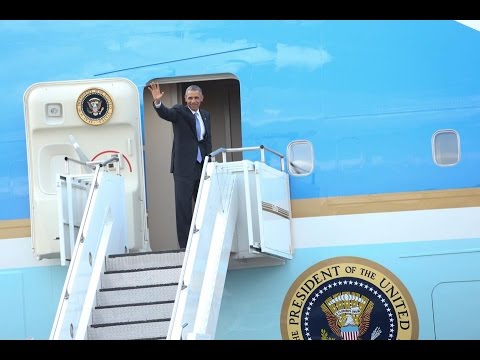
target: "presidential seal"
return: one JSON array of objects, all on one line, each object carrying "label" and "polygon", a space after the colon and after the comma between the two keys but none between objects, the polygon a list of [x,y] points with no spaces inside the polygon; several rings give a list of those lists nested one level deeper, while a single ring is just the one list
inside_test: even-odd
[{"label": "presidential seal", "polygon": [[110,119],[113,113],[113,101],[107,92],[97,88],[93,88],[84,91],[77,99],[77,113],[82,120],[88,124],[93,125],[102,125]]},{"label": "presidential seal", "polygon": [[406,288],[396,276],[381,265],[366,259],[354,257],[337,257],[320,262],[304,271],[291,286],[283,302],[280,321],[282,338],[298,340],[395,340],[418,339],[418,318],[414,302]]}]

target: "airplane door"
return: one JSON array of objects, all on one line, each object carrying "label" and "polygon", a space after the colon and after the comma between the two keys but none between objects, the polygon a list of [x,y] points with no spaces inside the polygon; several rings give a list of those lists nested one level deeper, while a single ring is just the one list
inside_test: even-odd
[{"label": "airplane door", "polygon": [[[90,161],[105,160],[113,156],[120,156],[120,173],[125,179],[125,186],[130,250],[140,250],[149,248],[146,220],[143,147],[139,95],[135,84],[127,78],[100,79],[37,83],[30,86],[24,94],[24,104],[29,186],[32,247],[37,258],[59,257],[59,226],[56,190],[56,173],[65,173],[65,156],[82,162],[82,151]],[[80,174],[89,172],[88,168],[69,161],[69,174]],[[107,167],[105,171],[117,171]]]}]

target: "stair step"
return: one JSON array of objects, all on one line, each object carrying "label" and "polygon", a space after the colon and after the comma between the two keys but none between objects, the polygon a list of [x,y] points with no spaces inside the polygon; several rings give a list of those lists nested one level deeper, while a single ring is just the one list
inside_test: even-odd
[{"label": "stair step", "polygon": [[103,272],[101,279],[101,288],[130,287],[159,284],[168,284],[176,282],[179,280],[181,271],[181,265],[176,266],[152,268],[135,270],[113,271]]},{"label": "stair step", "polygon": [[101,289],[97,293],[97,306],[109,306],[140,303],[147,301],[166,301],[175,299],[178,283],[172,283],[168,284],[160,284],[140,286],[133,287],[113,288]]},{"label": "stair step", "polygon": [[166,338],[169,326],[169,320],[163,319],[152,320],[139,322],[120,323],[116,323],[95,325],[91,325],[88,330],[87,336],[88,340],[125,340],[148,339],[152,339],[157,338],[162,339]]},{"label": "stair step", "polygon": [[174,299],[169,301],[161,302],[143,303],[119,306],[97,307],[94,310],[92,316],[92,323],[96,325],[108,323],[123,323],[135,321],[142,321],[154,319],[166,319],[170,320],[173,308]]},{"label": "stair step", "polygon": [[96,306],[92,311],[92,323],[88,329],[87,336],[88,340],[141,340],[166,339],[175,299],[184,256],[184,249],[179,250],[142,253],[135,253],[112,255],[106,258],[105,267],[106,271],[101,275],[101,288],[97,291],[96,300]]},{"label": "stair step", "polygon": [[184,249],[174,250],[154,252],[132,253],[107,256],[105,270],[107,271],[113,271],[130,270],[161,267],[182,265],[184,257]]}]

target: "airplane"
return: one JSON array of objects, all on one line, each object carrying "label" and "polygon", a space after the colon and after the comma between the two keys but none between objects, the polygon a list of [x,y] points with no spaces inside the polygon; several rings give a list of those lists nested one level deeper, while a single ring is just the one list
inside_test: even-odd
[{"label": "airplane", "polygon": [[[124,262],[139,255],[181,254],[173,287],[168,334],[151,338],[241,340],[413,340],[480,339],[476,309],[480,292],[480,155],[479,146],[480,22],[471,20],[1,20],[0,27],[2,95],[0,191],[2,203],[0,214],[0,340],[92,339],[91,305],[100,298],[97,291],[106,256]],[[160,83],[167,107],[182,102],[185,90],[191,83],[201,86],[205,99],[201,106],[211,112],[213,151],[205,165],[187,249],[177,249],[172,175],[169,170],[172,141],[171,125],[156,115],[148,85],[152,82]],[[77,204],[93,204],[98,186],[106,193],[105,207],[85,215]],[[99,240],[94,247],[82,234],[88,227]],[[81,279],[88,271],[96,285]],[[145,278],[140,272],[134,281],[142,285]],[[120,277],[120,270],[112,270],[109,275]],[[136,338],[150,338],[137,330]]]}]

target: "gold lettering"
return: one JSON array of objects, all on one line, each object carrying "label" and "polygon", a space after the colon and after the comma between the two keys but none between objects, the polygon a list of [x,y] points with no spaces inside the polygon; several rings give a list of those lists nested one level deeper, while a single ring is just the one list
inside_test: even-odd
[{"label": "gold lettering", "polygon": [[299,325],[298,320],[293,318],[299,318],[299,315],[300,311],[295,311],[291,310],[289,316],[290,316],[289,320],[289,324],[292,325]]},{"label": "gold lettering", "polygon": [[292,306],[295,306],[299,308],[303,305],[303,302],[297,303],[295,299],[293,299],[292,302]]}]

